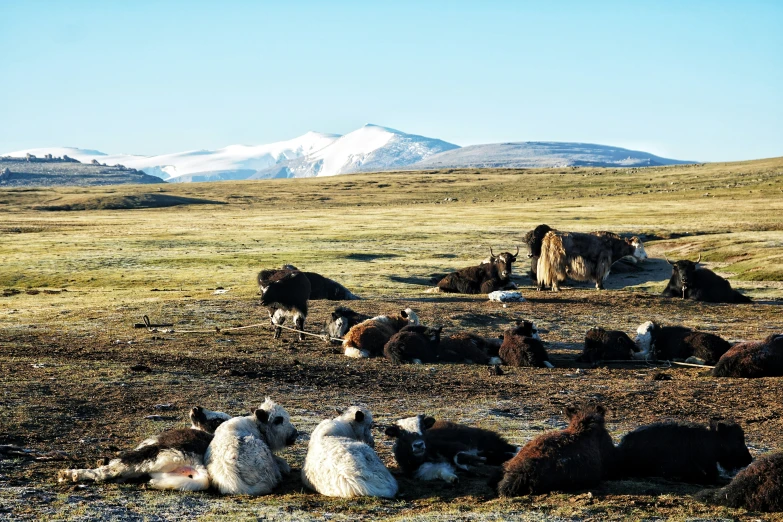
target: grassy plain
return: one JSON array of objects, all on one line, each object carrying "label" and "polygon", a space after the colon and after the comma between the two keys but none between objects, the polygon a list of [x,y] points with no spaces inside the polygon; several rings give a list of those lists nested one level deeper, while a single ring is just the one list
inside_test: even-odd
[{"label": "grassy plain", "polygon": [[[651,319],[712,331],[730,339],[756,339],[783,330],[779,308],[783,293],[783,157],[750,162],[640,169],[469,170],[364,174],[331,178],[145,186],[26,188],[0,190],[0,378],[0,444],[16,444],[42,451],[63,450],[71,461],[0,460],[0,516],[35,519],[54,516],[72,519],[282,518],[503,519],[508,517],[585,519],[671,517],[755,517],[740,511],[706,507],[688,498],[698,487],[662,482],[609,482],[591,491],[507,500],[493,498],[482,474],[464,477],[459,486],[417,485],[402,476],[399,500],[337,501],[303,491],[296,475],[288,479],[278,495],[259,498],[223,498],[211,493],[187,495],[145,491],[137,485],[60,486],[53,481],[58,467],[90,464],[161,429],[181,424],[189,407],[197,404],[238,414],[270,394],[288,408],[301,431],[308,432],[334,408],[362,400],[375,411],[379,424],[420,412],[497,429],[517,444],[562,424],[558,413],[567,402],[587,398],[602,400],[613,410],[608,425],[616,438],[642,423],[670,416],[704,422],[712,416],[735,417],[742,423],[754,454],[783,447],[783,392],[780,379],[715,381],[698,369],[664,369],[674,380],[652,381],[661,368],[586,368],[576,373],[573,360],[588,328],[597,325],[633,332],[639,323]],[[285,263],[333,277],[365,299],[350,305],[366,313],[388,313],[406,305],[415,308],[425,323],[492,334],[521,317],[535,320],[558,368],[552,370],[508,369],[505,376],[490,377],[484,367],[461,365],[391,367],[385,360],[351,361],[313,337],[298,344],[273,341],[267,329],[241,330],[232,335],[188,334],[181,330],[260,323],[266,314],[257,307],[255,273]],[[428,276],[477,262],[493,249],[513,251],[525,232],[541,222],[568,231],[608,230],[644,235],[650,260],[637,271],[610,275],[609,290],[600,293],[577,284],[557,294],[535,292],[526,276],[516,277],[528,302],[503,306],[480,297],[426,294]],[[758,302],[752,305],[707,305],[658,298],[669,274],[663,252],[671,259],[697,256]],[[151,334],[131,327],[146,313],[154,321],[174,322],[176,332]],[[172,201],[159,195],[219,202],[160,208],[133,208],[141,201]],[[307,329],[317,332],[335,303],[314,302]],[[285,453],[298,471],[306,449],[306,438]],[[378,433],[379,454],[393,467],[389,443]],[[41,211],[54,205],[84,210]],[[136,363],[150,367],[151,373],[130,370]],[[523,247],[517,273],[527,270]]]}]

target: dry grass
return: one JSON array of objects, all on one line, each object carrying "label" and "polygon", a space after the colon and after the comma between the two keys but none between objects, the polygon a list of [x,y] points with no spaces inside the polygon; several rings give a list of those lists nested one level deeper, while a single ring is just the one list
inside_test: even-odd
[{"label": "dry grass", "polygon": [[[128,201],[151,190],[144,186],[0,190],[0,289],[7,289],[0,299],[0,441],[45,450],[62,448],[78,466],[130,446],[156,430],[180,424],[194,403],[239,414],[268,393],[288,407],[298,428],[307,433],[335,407],[360,400],[368,404],[382,423],[420,411],[496,429],[518,443],[563,424],[559,413],[565,403],[587,397],[606,401],[614,411],[608,425],[615,437],[640,424],[667,416],[702,421],[712,416],[734,416],[742,423],[754,454],[781,447],[783,389],[779,379],[715,381],[696,369],[669,369],[674,381],[651,381],[655,368],[589,369],[576,374],[573,359],[587,328],[597,325],[629,331],[649,319],[712,331],[730,339],[758,338],[780,329],[779,310],[783,276],[783,158],[744,163],[628,170],[589,169],[371,174],[318,179],[166,185],[165,195],[220,201],[225,204],[131,210],[37,211],[35,206],[84,204],[116,197]],[[276,495],[255,499],[145,492],[137,484],[70,487],[53,483],[58,462],[0,461],[0,516],[36,519],[55,517],[82,520],[162,517],[320,519],[540,519],[743,518],[757,515],[701,505],[688,498],[698,487],[660,482],[610,482],[590,492],[510,499],[494,499],[483,474],[465,477],[456,489],[402,479],[399,500],[337,501],[303,491],[296,476],[289,478]],[[268,330],[244,330],[233,335],[148,333],[129,327],[143,316],[175,322],[175,330],[259,323],[254,274],[261,268],[289,263],[333,277],[366,299],[350,305],[372,315],[412,305],[426,323],[490,334],[521,317],[533,319],[541,328],[556,370],[509,369],[504,377],[490,378],[484,368],[464,365],[392,367],[383,360],[349,361],[313,338],[296,345],[273,341]],[[732,285],[763,302],[752,305],[706,305],[657,298],[668,276],[665,261],[652,258],[640,272],[610,276],[611,290],[600,293],[577,286],[556,294],[534,292],[526,278],[516,277],[529,301],[504,307],[480,297],[423,294],[429,274],[463,266],[484,257],[489,247],[511,251],[527,230],[540,223],[571,230],[608,230],[648,235],[648,254],[695,257],[701,251],[709,265],[731,277]],[[314,302],[308,329],[316,331],[335,303]],[[162,422],[145,419],[159,402],[175,405]],[[285,454],[299,469],[307,443],[301,442]],[[389,443],[379,436],[379,454],[392,466]],[[152,367],[152,373],[132,372],[129,367],[140,362]],[[213,295],[216,287],[231,289],[226,294]]]}]

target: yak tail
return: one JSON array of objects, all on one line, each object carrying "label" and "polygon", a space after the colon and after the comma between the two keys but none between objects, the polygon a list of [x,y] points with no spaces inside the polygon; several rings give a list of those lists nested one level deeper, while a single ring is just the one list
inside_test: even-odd
[{"label": "yak tail", "polygon": [[735,290],[733,292],[733,302],[736,303],[753,303],[752,299],[739,292]]},{"label": "yak tail", "polygon": [[552,232],[550,232],[545,235],[542,243],[541,254],[538,260],[536,273],[539,286],[547,287],[557,283],[563,281],[567,278],[567,262],[565,249],[563,244],[562,237]]}]

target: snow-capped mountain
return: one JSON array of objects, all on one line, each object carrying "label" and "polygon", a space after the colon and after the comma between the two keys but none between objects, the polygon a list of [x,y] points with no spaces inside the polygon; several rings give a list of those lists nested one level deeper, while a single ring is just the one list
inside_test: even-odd
[{"label": "snow-capped mountain", "polygon": [[634,167],[678,164],[691,162],[663,158],[649,153],[611,146],[581,143],[559,142],[517,142],[468,146],[434,155],[410,166],[411,169],[468,168],[539,168],[573,166],[616,167]]},{"label": "snow-capped mountain", "polygon": [[153,156],[122,154],[109,155],[96,150],[65,147],[31,149],[12,152],[4,155],[23,158],[27,153],[40,157],[50,154],[56,157],[66,155],[85,163],[93,161],[108,165],[120,164],[172,182],[182,182],[324,176],[367,171],[481,167],[519,168],[558,167],[573,165],[622,167],[677,164],[686,162],[659,157],[648,153],[615,147],[580,143],[532,142],[493,144],[462,147],[440,140],[406,133],[386,127],[369,124],[344,136],[311,132],[290,140],[255,146],[233,145],[218,150],[197,150]]},{"label": "snow-capped mountain", "polygon": [[458,146],[444,141],[406,133],[385,127],[369,124],[361,128],[338,138],[322,149],[256,173],[251,179],[260,179],[274,177],[300,177],[329,176],[348,173],[398,169],[410,165],[439,153],[459,148]]},{"label": "snow-capped mountain", "polygon": [[67,155],[84,163],[88,163],[94,160],[109,165],[121,164],[127,167],[137,169],[171,182],[209,181],[233,179],[245,179],[262,170],[284,161],[305,155],[323,148],[337,139],[339,135],[309,132],[295,139],[258,146],[234,145],[212,151],[206,150],[198,150],[154,156],[146,156],[122,154],[110,155],[94,150],[63,147],[31,149],[12,152],[4,155],[15,157],[23,157],[28,153],[41,157],[50,154],[56,157]]}]

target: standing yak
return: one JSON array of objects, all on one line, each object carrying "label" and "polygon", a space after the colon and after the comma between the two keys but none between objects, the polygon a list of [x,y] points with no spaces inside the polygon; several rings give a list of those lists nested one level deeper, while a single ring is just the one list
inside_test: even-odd
[{"label": "standing yak", "polygon": [[602,238],[588,233],[578,233],[550,231],[544,237],[537,267],[537,280],[539,289],[551,286],[552,291],[559,291],[559,285],[568,278],[580,281],[594,281],[597,290],[603,289],[603,282],[608,275],[612,264],[612,250]]}]

